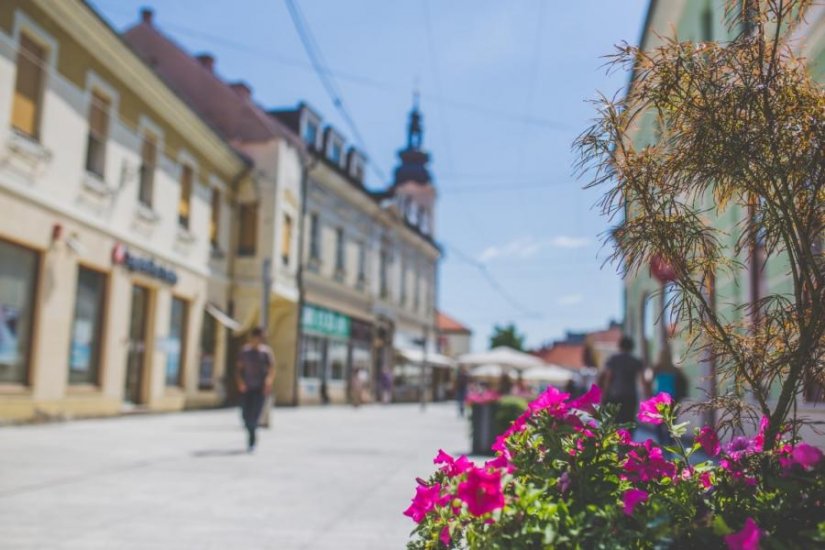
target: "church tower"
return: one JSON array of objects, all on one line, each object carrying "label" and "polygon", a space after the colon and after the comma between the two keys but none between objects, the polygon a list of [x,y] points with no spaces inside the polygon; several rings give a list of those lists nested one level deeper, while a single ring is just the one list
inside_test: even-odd
[{"label": "church tower", "polygon": [[407,131],[407,147],[399,151],[400,163],[394,173],[394,180],[390,191],[399,210],[408,223],[418,229],[421,233],[430,237],[434,237],[434,212],[436,193],[428,167],[430,156],[423,148],[423,133],[422,116],[419,109],[418,100],[416,93],[413,107],[410,113]]}]

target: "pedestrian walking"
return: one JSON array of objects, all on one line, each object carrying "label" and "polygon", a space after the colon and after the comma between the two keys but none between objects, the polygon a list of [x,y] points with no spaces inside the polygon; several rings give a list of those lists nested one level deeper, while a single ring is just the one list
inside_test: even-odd
[{"label": "pedestrian walking", "polygon": [[457,372],[455,384],[455,396],[458,406],[459,416],[463,418],[465,411],[465,403],[467,398],[470,380],[466,365],[461,365]]},{"label": "pedestrian walking", "polygon": [[[673,363],[670,351],[666,346],[660,353],[659,359],[654,368],[652,385],[653,387],[653,394],[664,393],[668,393],[673,399],[674,405],[678,403],[687,396],[687,379],[681,369],[676,367]],[[668,430],[663,423],[656,426],[656,433],[659,443],[668,445],[673,443],[672,438]]]},{"label": "pedestrian walking", "polygon": [[499,379],[498,386],[498,393],[501,395],[509,395],[512,391],[513,383],[512,385],[512,380],[508,372],[504,371],[501,375]]},{"label": "pedestrian walking", "polygon": [[253,452],[256,444],[256,432],[264,403],[267,397],[271,392],[275,374],[275,365],[272,350],[263,341],[263,330],[259,327],[251,330],[248,342],[243,346],[239,354],[237,364],[237,384],[241,399],[242,415],[248,435],[248,452]]},{"label": "pedestrian walking", "polygon": [[[366,374],[362,367],[356,367],[353,371],[351,377],[351,401],[354,407],[357,408],[362,404],[363,400],[364,384],[365,374]],[[361,375],[363,371],[364,375]]]},{"label": "pedestrian walking", "polygon": [[388,404],[391,402],[392,394],[392,376],[389,369],[385,367],[382,370],[379,382],[380,386],[381,399],[384,404]]},{"label": "pedestrian walking", "polygon": [[619,352],[608,359],[600,383],[605,403],[618,405],[619,409],[616,419],[618,423],[632,423],[638,408],[639,398],[637,387],[640,385],[644,387],[643,372],[644,368],[642,361],[632,355],[634,341],[628,336],[623,336],[619,343]]}]

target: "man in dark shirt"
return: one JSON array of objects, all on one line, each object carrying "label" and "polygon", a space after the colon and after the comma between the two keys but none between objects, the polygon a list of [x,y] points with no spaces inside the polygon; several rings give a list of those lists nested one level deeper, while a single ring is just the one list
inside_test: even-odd
[{"label": "man in dark shirt", "polygon": [[249,341],[240,351],[237,364],[237,381],[238,389],[241,394],[241,404],[244,423],[248,433],[248,452],[254,451],[256,440],[256,431],[266,397],[271,392],[275,371],[274,359],[271,348],[263,343],[263,329],[256,328],[251,331]]},{"label": "man in dark shirt", "polygon": [[619,352],[608,359],[601,381],[601,387],[605,403],[620,405],[616,421],[620,423],[633,423],[639,400],[637,386],[644,385],[643,378],[643,363],[631,354],[635,343],[629,336],[623,336],[619,343]]}]

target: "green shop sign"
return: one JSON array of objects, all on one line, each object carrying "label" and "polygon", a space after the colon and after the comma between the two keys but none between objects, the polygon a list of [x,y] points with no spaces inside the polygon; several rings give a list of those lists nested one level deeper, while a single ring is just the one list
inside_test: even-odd
[{"label": "green shop sign", "polygon": [[351,332],[351,320],[348,316],[326,309],[310,305],[305,305],[302,314],[302,327],[304,332],[336,338],[349,340]]}]

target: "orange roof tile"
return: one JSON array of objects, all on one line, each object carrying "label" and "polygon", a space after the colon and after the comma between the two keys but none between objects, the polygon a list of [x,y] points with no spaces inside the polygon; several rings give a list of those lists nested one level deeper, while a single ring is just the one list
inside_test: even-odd
[{"label": "orange roof tile", "polygon": [[464,333],[469,334],[473,331],[455,319],[439,311],[437,313],[436,326],[438,331],[449,333]]}]

